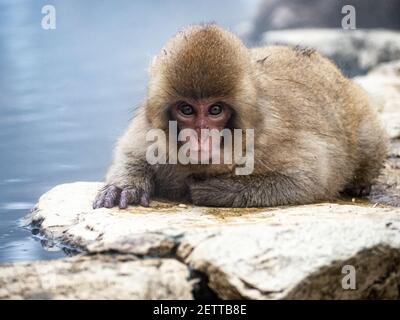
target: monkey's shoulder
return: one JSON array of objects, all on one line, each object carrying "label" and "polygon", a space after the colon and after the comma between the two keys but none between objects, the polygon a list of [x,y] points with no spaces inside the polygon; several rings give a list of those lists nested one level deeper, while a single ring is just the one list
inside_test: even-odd
[{"label": "monkey's shoulder", "polygon": [[250,51],[251,55],[254,60],[260,63],[265,63],[273,61],[287,60],[292,61],[301,61],[313,58],[316,59],[321,59],[322,57],[315,49],[311,48],[296,46],[272,45],[270,46],[259,47],[251,48]]}]

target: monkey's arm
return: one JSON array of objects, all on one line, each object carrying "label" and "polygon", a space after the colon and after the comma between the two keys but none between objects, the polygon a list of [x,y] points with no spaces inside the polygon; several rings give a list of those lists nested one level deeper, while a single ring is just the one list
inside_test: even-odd
[{"label": "monkey's arm", "polygon": [[153,171],[151,167],[147,162],[145,157],[146,149],[146,140],[145,135],[147,131],[147,122],[145,118],[144,113],[139,110],[138,114],[134,119],[126,132],[118,142],[115,152],[113,163],[107,173],[105,187],[100,190],[93,204],[93,208],[103,208],[101,207],[111,208],[118,205],[122,210],[126,208],[131,204],[139,204],[145,206],[149,206],[150,196],[153,189]]},{"label": "monkey's arm", "polygon": [[304,204],[313,202],[326,197],[324,190],[313,178],[309,178],[305,175],[297,177],[286,176],[278,173],[268,173],[263,175],[251,176],[219,177],[212,178],[202,181],[190,180],[189,186],[193,203],[197,205],[223,207],[263,207],[293,204]]}]

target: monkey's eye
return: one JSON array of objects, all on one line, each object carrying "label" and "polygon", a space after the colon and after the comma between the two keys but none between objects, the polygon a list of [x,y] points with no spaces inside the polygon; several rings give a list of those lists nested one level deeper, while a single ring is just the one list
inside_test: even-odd
[{"label": "monkey's eye", "polygon": [[218,105],[214,105],[210,107],[209,112],[212,115],[219,115],[222,111],[222,106]]},{"label": "monkey's eye", "polygon": [[193,108],[192,107],[192,106],[185,104],[187,105],[183,105],[179,107],[180,112],[183,114],[188,116],[193,114],[194,112]]}]

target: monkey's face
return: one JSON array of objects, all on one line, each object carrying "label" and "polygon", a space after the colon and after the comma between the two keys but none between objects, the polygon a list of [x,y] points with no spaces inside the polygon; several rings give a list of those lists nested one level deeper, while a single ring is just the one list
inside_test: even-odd
[{"label": "monkey's face", "polygon": [[189,146],[189,157],[199,159],[211,159],[218,151],[218,155],[222,145],[222,138],[220,134],[222,130],[227,129],[229,121],[232,115],[232,111],[230,107],[224,103],[219,101],[205,100],[194,100],[192,101],[181,101],[171,106],[170,111],[171,119],[177,121],[178,129],[180,133],[184,133],[185,140],[183,142]]}]

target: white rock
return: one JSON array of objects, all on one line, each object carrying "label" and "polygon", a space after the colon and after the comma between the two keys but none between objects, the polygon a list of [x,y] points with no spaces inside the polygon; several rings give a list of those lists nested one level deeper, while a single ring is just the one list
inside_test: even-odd
[{"label": "white rock", "polygon": [[388,133],[391,138],[400,138],[400,60],[395,61],[383,64],[371,70],[367,75],[354,78],[354,80],[367,90],[374,99],[375,99],[378,111],[379,111]]},{"label": "white rock", "polygon": [[134,256],[122,255],[97,255],[93,256],[80,256],[72,258],[46,262],[37,262],[29,264],[18,264],[2,265],[0,275],[0,299],[130,299],[192,299],[193,284],[189,281],[189,270],[185,265],[173,259],[136,260]]},{"label": "white rock", "polygon": [[286,30],[270,31],[265,33],[262,38],[262,43],[267,44],[280,44],[296,46],[297,45],[314,48],[335,61],[341,69],[345,71],[346,75],[351,76],[366,72],[381,63],[399,59],[400,57],[400,32],[394,31],[376,29],[368,30],[319,29],[294,29],[292,30]]}]

